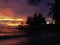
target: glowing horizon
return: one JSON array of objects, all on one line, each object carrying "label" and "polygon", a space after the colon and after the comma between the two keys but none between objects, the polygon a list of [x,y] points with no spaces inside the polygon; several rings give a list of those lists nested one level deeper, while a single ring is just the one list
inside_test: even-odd
[{"label": "glowing horizon", "polygon": [[16,16],[13,10],[8,8],[9,9],[0,10],[0,25],[7,26],[16,26],[20,25],[21,21],[25,21],[21,18],[18,18],[21,16]]},{"label": "glowing horizon", "polygon": [[15,19],[3,18],[5,19],[0,19],[1,22],[1,20],[12,21],[23,21],[23,19],[17,19],[19,18]]},{"label": "glowing horizon", "polygon": [[[1,17],[0,15],[0,26],[2,24],[6,26],[6,25],[9,26],[16,26],[20,25],[20,22],[24,20],[20,18],[13,18]],[[6,22],[5,23],[5,21],[6,21]]]}]

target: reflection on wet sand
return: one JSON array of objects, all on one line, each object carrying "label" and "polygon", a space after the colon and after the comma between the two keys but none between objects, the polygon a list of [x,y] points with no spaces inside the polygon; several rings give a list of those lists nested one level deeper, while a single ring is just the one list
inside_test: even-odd
[{"label": "reflection on wet sand", "polygon": [[26,32],[22,31],[24,30],[19,30],[12,27],[8,28],[6,27],[2,27],[4,28],[0,28],[0,36],[13,36],[22,35],[26,35]]},{"label": "reflection on wet sand", "polygon": [[[3,28],[5,29],[1,28],[0,29],[0,45],[18,45],[25,44],[30,42],[30,40],[28,36],[25,36],[26,34],[27,33],[22,30],[14,29],[15,28],[8,29],[10,28]],[[23,36],[22,37],[22,35],[23,35]],[[10,37],[9,38],[9,36],[10,36]],[[8,38],[7,39],[7,37],[8,37]]]},{"label": "reflection on wet sand", "polygon": [[27,37],[15,37],[17,38],[6,39],[4,40],[0,40],[0,45],[19,45],[29,43],[30,39]]}]

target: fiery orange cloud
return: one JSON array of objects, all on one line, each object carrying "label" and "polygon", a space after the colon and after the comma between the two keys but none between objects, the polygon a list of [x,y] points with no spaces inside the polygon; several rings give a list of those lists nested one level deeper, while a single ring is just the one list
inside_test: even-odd
[{"label": "fiery orange cloud", "polygon": [[23,21],[23,19],[17,19],[19,18],[15,19],[9,18],[5,18],[1,19],[0,17],[0,22],[1,20],[10,21]]},{"label": "fiery orange cloud", "polygon": [[2,24],[10,26],[16,26],[20,25],[20,22],[24,20],[19,18],[16,19],[12,18],[8,18],[4,17],[3,19],[1,16],[0,20],[0,24]]},{"label": "fiery orange cloud", "polygon": [[[23,21],[23,19],[10,19],[4,18],[6,19],[0,19],[0,24],[3,24],[9,26],[16,26],[21,25],[21,21]],[[2,21],[2,22],[1,23],[1,21]]]},{"label": "fiery orange cloud", "polygon": [[[15,18],[18,18],[19,21],[21,17],[22,19],[21,15],[17,14],[17,16],[14,11],[13,10],[13,9],[8,8],[6,9],[1,9],[0,12],[0,19],[10,19],[8,20],[12,19],[11,20]],[[26,19],[24,18],[23,18],[24,20]]]},{"label": "fiery orange cloud", "polygon": [[[15,17],[14,12],[10,9],[3,9],[5,10],[1,10],[0,13],[0,24],[2,24],[12,26],[16,26],[20,24],[19,22],[24,20],[23,19]],[[17,23],[12,23],[13,21]],[[2,22],[1,23],[1,21],[2,21]],[[10,24],[10,22],[11,22],[11,23]]]},{"label": "fiery orange cloud", "polygon": [[14,14],[13,10],[9,9],[3,9],[1,10],[0,11],[0,16],[9,17],[7,18],[11,17],[10,18],[14,16]]}]

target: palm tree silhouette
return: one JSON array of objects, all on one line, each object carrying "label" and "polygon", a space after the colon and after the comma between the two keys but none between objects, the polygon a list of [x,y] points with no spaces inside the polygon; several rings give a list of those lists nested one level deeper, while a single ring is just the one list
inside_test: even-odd
[{"label": "palm tree silhouette", "polygon": [[58,24],[60,24],[60,8],[59,10],[60,6],[59,3],[60,5],[60,1],[59,0],[55,0],[55,4],[49,3],[49,5],[53,6],[50,8],[51,12],[50,11],[49,16],[50,16],[54,17],[52,18],[55,19],[55,23]]}]

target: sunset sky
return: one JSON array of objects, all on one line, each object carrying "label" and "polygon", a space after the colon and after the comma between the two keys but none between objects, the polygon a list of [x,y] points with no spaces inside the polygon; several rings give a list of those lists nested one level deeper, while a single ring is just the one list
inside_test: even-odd
[{"label": "sunset sky", "polygon": [[45,18],[46,17],[47,17],[48,14],[50,10],[49,9],[48,4],[49,2],[53,3],[55,1],[51,0],[41,0],[41,2],[38,1],[40,0],[36,1],[36,0],[34,2],[31,0],[0,0],[0,18],[14,18],[15,19],[20,18],[24,20],[25,21],[28,15],[29,16],[34,16],[32,15],[36,12],[41,12]]}]

